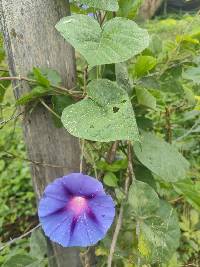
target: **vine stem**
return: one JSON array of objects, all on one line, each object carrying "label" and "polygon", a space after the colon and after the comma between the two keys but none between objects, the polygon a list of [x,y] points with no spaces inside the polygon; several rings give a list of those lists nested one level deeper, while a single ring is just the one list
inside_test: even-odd
[{"label": "vine stem", "polygon": [[41,104],[51,113],[59,119],[61,118],[58,114],[51,109],[41,98],[40,100]]},{"label": "vine stem", "polygon": [[0,247],[0,251],[14,243],[23,238],[27,236],[33,232],[34,231],[42,225],[40,224],[39,224],[27,232],[22,235],[7,242],[4,246]]},{"label": "vine stem", "polygon": [[15,158],[16,158],[21,160],[29,162],[36,165],[40,165],[45,167],[46,165],[46,167],[59,168],[66,168],[66,166],[57,165],[53,165],[49,163],[40,162],[31,160],[31,159],[24,158],[14,154],[8,151],[0,151],[7,154],[11,156],[13,160]]},{"label": "vine stem", "polygon": [[125,194],[125,200],[121,205],[119,212],[119,214],[116,225],[112,240],[109,254],[107,263],[107,267],[112,267],[112,263],[113,257],[115,250],[116,245],[120,230],[122,226],[123,217],[124,209],[124,205],[126,201],[128,196],[128,192],[131,180],[134,180],[135,178],[132,161],[132,148],[131,141],[128,141],[128,167],[127,174],[125,182],[124,190]]},{"label": "vine stem", "polygon": [[166,123],[165,127],[166,131],[166,140],[168,143],[172,144],[172,132],[171,117],[171,111],[169,107],[165,107],[165,117]]},{"label": "vine stem", "polygon": [[15,115],[13,114],[10,118],[6,120],[0,121],[0,125],[4,125],[3,126],[12,120],[14,120],[18,118],[19,117],[24,114],[24,111],[20,112],[19,114]]},{"label": "vine stem", "polygon": [[[28,77],[18,76],[14,77],[14,76],[12,77],[0,77],[0,81],[10,80],[11,81],[24,81],[32,83],[36,83],[37,84],[38,82],[36,80],[27,78]],[[54,88],[61,91],[66,92],[71,95],[82,94],[82,92],[80,91],[72,91],[77,87],[74,87],[70,89],[65,88],[65,87],[53,85],[50,85],[50,87]]]},{"label": "vine stem", "polygon": [[81,154],[80,157],[80,173],[84,172],[83,171],[83,167],[84,153],[85,140],[83,138],[82,140],[80,139]]}]

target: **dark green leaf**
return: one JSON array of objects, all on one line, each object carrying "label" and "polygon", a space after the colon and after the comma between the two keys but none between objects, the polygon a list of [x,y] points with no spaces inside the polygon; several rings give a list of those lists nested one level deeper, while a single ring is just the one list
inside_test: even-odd
[{"label": "dark green leaf", "polygon": [[149,184],[155,191],[156,189],[156,184],[153,176],[150,170],[145,167],[146,166],[140,165],[136,165],[134,169],[136,179],[143,182]]},{"label": "dark green leaf", "polygon": [[41,230],[40,229],[36,229],[31,235],[30,242],[30,255],[34,258],[36,258],[40,260],[44,259],[44,258],[47,253],[47,249],[46,240]]},{"label": "dark green leaf", "polygon": [[129,77],[128,70],[126,63],[117,63],[119,64],[115,64],[116,82],[117,80],[118,85],[124,89],[125,90],[126,90],[129,95],[131,95],[133,88],[133,83]]},{"label": "dark green leaf", "polygon": [[10,258],[4,263],[2,267],[21,267],[32,266],[30,265],[38,260],[34,259],[30,256],[22,254],[17,254],[15,255]]},{"label": "dark green leaf", "polygon": [[[60,116],[61,116],[64,109],[75,102],[70,96],[64,95],[54,95],[53,97],[52,95],[52,100],[53,108],[54,112]],[[56,127],[61,128],[63,126],[61,120],[57,118],[57,117],[53,115],[54,122]]]},{"label": "dark green leaf", "polygon": [[27,94],[18,99],[16,102],[17,105],[24,105],[39,98],[49,94],[53,92],[52,91],[50,88],[43,87],[41,86],[37,86],[33,88],[30,92],[30,93]]}]

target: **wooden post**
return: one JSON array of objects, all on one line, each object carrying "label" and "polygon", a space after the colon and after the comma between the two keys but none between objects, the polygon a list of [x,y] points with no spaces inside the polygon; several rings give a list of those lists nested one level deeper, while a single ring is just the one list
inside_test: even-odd
[{"label": "wooden post", "polygon": [[139,16],[137,16],[141,19],[145,20],[150,19],[154,16],[156,12],[160,7],[164,1],[165,0],[144,0],[139,12]]},{"label": "wooden post", "polygon": [[[75,83],[75,70],[74,51],[55,30],[55,25],[60,18],[69,14],[69,5],[68,0],[0,0],[1,27],[3,32],[8,59],[10,75],[15,76],[21,75],[26,76],[28,72],[32,70],[33,66],[53,68],[59,72],[62,77],[64,85],[69,88],[73,87]],[[40,198],[45,186],[56,178],[65,174],[75,171],[79,171],[79,161],[80,153],[78,141],[68,134],[66,130],[55,128],[50,115],[43,107],[39,106],[31,112],[26,114],[23,119],[24,136],[29,158],[33,161],[41,162],[55,165],[66,166],[63,168],[58,168],[32,164],[31,169],[33,184],[38,199]],[[80,266],[79,249],[65,249],[54,243],[48,242],[50,263],[50,267],[62,267],[67,266],[76,267]],[[13,82],[15,98],[19,98],[23,94],[30,90],[29,85],[25,82]]]}]

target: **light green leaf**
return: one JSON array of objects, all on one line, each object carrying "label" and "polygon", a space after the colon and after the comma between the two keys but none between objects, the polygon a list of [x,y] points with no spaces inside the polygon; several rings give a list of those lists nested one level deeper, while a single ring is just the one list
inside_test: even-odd
[{"label": "light green leaf", "polygon": [[31,235],[30,242],[30,255],[34,258],[36,258],[40,260],[44,259],[44,258],[47,253],[47,249],[46,240],[41,230],[40,229],[36,229]]},{"label": "light green leaf", "polygon": [[45,87],[49,87],[50,86],[50,82],[49,81],[42,73],[40,69],[41,68],[38,68],[34,67],[33,69],[33,73],[34,77],[39,84]]},{"label": "light green leaf", "polygon": [[74,2],[78,2],[80,4],[84,4],[88,6],[88,7],[92,7],[98,9],[110,11],[117,11],[119,9],[118,2],[117,0],[74,0]]},{"label": "light green leaf", "polygon": [[155,58],[151,56],[139,56],[137,59],[137,60],[134,66],[134,70],[136,77],[141,77],[148,73],[151,70],[156,66],[157,62],[156,58]]},{"label": "light green leaf", "polygon": [[151,216],[154,211],[159,207],[159,199],[157,193],[147,184],[143,182],[135,180],[130,187],[128,197],[128,201],[131,206],[132,206],[132,210],[136,218],[145,218]]},{"label": "light green leaf", "polygon": [[139,104],[148,108],[155,109],[156,109],[156,99],[147,89],[140,87],[136,87],[136,93],[137,99]]},{"label": "light green leaf", "polygon": [[99,169],[103,171],[113,172],[117,172],[124,169],[127,169],[128,165],[128,163],[127,159],[122,159],[120,160],[114,161],[114,162],[110,164],[105,161],[101,161],[97,162],[96,166],[98,170]]},{"label": "light green leaf", "polygon": [[85,57],[91,67],[98,65],[106,64],[117,63],[125,61],[129,59],[135,55],[143,51],[149,44],[149,36],[146,30],[139,28],[137,24],[130,20],[123,18],[116,17],[116,18],[110,20],[104,24],[102,28],[94,18],[84,15],[71,15],[73,16],[66,17],[62,19],[57,23],[56,28],[67,41],[79,52]]},{"label": "light green leaf", "polygon": [[189,164],[187,160],[177,151],[175,147],[167,143],[161,139],[150,133],[145,133],[145,131],[142,135],[141,144],[137,143],[134,144],[134,151],[137,157],[142,164],[148,168],[162,179],[169,182],[176,182],[185,179],[187,170],[189,169]]},{"label": "light green leaf", "polygon": [[106,173],[103,179],[104,184],[106,184],[108,186],[112,187],[116,187],[118,186],[117,181],[118,183],[118,180],[115,174],[111,172],[107,172],[109,173]]},{"label": "light green leaf", "polygon": [[65,128],[73,135],[80,138],[102,142],[106,142],[118,140],[137,140],[139,139],[137,127],[134,114],[130,100],[126,92],[115,83],[105,79],[100,79],[98,80],[94,80],[90,82],[87,89],[88,93],[88,98],[66,108],[62,114],[61,120]]},{"label": "light green leaf", "polygon": [[179,194],[183,195],[184,197],[193,207],[199,211],[200,211],[200,182],[196,182],[199,184],[199,189],[198,187],[195,183],[190,180],[187,180],[173,184],[173,186],[176,192]]},{"label": "light green leaf", "polygon": [[136,16],[139,9],[143,2],[143,0],[119,0],[119,7],[120,7],[119,9],[118,16],[126,17],[130,19],[132,19]]},{"label": "light green leaf", "polygon": [[195,84],[200,84],[200,67],[192,67],[188,68],[184,73],[183,71],[183,78],[188,80],[192,80]]},{"label": "light green leaf", "polygon": [[34,71],[29,74],[29,77],[35,79],[40,85],[48,87],[51,85],[55,85],[56,86],[60,84],[61,82],[61,78],[59,74],[55,70],[47,68],[38,68],[34,67],[33,70]]},{"label": "light green leaf", "polygon": [[156,213],[152,217],[145,220],[140,224],[140,232],[143,237],[147,247],[151,252],[146,259],[147,262],[161,262],[163,263],[171,258],[179,245],[180,235],[180,231],[178,219],[177,215],[175,211],[171,205],[164,201],[160,201],[160,206]]}]

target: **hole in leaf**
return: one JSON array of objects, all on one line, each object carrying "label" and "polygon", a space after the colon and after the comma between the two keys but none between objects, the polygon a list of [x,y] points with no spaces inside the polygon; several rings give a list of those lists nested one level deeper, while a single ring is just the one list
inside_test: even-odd
[{"label": "hole in leaf", "polygon": [[113,112],[116,113],[118,112],[120,108],[116,107],[113,107]]}]

